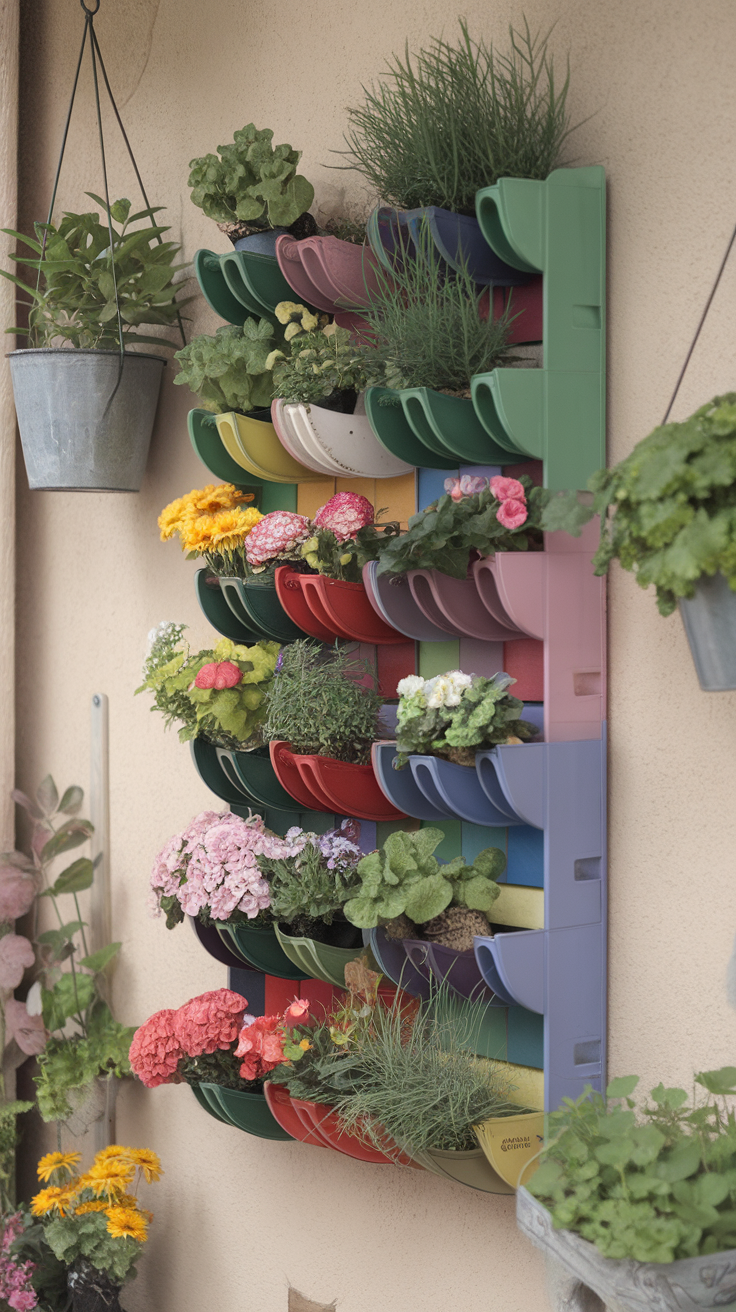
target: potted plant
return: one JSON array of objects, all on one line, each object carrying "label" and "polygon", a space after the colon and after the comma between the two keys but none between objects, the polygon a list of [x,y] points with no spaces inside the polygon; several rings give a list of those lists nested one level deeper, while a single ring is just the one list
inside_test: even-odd
[{"label": "potted plant", "polygon": [[[16,262],[32,271],[34,285],[0,269],[0,275],[16,283],[29,299],[28,327],[11,330],[28,338],[29,347],[10,353],[11,376],[26,468],[31,488],[79,490],[139,491],[146,463],[165,360],[160,350],[174,344],[161,337],[144,336],[137,330],[148,324],[168,328],[175,325],[186,300],[177,301],[174,277],[182,265],[173,264],[180,246],[159,240],[168,228],[149,222],[148,226],[130,226],[154,215],[161,206],[130,215],[130,200],[120,199],[107,208],[99,197],[86,193],[106,211],[103,223],[98,213],[66,213],[58,224],[35,224],[35,238],[4,229],[33,252],[33,258],[15,255]],[[127,349],[138,346],[156,346],[159,355]]]},{"label": "potted plant", "polygon": [[595,573],[604,574],[614,559],[634,574],[640,587],[655,586],[659,613],[668,617],[678,605],[703,691],[736,689],[736,585],[734,516],[736,476],[736,393],[726,393],[703,406],[683,422],[663,424],[637,444],[629,456],[613,468],[600,470],[588,483],[593,495],[591,506],[581,505],[575,491],[552,499],[545,514],[545,528],[562,528],[577,536],[585,522],[597,513],[601,516],[601,542],[594,559]]},{"label": "potted plant", "polygon": [[729,1099],[736,1089],[736,1068],[728,1067],[696,1075],[695,1082],[706,1094],[689,1098],[685,1090],[657,1085],[645,1101],[632,1098],[639,1077],[616,1078],[608,1086],[605,1097],[588,1087],[577,1101],[566,1100],[562,1108],[550,1115],[547,1143],[534,1179],[518,1196],[517,1220],[523,1232],[608,1304],[635,1307],[651,1306],[654,1296],[662,1310],[683,1308],[685,1299],[692,1307],[714,1308],[734,1301],[733,1263],[736,1238],[733,1204],[734,1118]]},{"label": "potted plant", "polygon": [[130,1048],[130,1063],[135,1074],[147,1088],[184,1082],[190,1085],[199,1103],[219,1120],[262,1138],[284,1140],[292,1137],[274,1121],[263,1094],[263,1080],[283,1059],[283,1047],[290,1028],[309,1013],[309,1003],[295,999],[282,1015],[254,1017],[246,1013],[247,1000],[229,989],[217,989],[194,998],[176,1010],[167,1009],[154,1014],[137,1030]]},{"label": "potted plant", "polygon": [[376,738],[382,700],[375,689],[375,669],[367,662],[359,661],[340,648],[321,650],[308,640],[299,640],[283,650],[279,672],[269,699],[264,733],[270,745],[271,760],[280,782],[302,807],[373,820],[396,818],[402,814],[387,801],[379,788],[369,762],[371,743]]},{"label": "potted plant", "polygon": [[428,221],[442,259],[452,269],[465,262],[475,281],[515,281],[514,272],[495,258],[484,242],[474,218],[476,191],[502,177],[544,178],[562,162],[563,147],[571,131],[566,104],[570,76],[556,82],[549,47],[550,33],[532,35],[525,20],[523,33],[509,28],[510,44],[507,55],[471,38],[466,21],[460,20],[461,35],[456,45],[439,37],[412,58],[407,44],[404,57],[394,56],[380,82],[364,89],[365,104],[350,109],[345,167],[356,168],[365,176],[374,192],[398,210],[377,210],[369,222],[368,231],[375,254],[388,263],[397,242],[416,219]]},{"label": "potted plant", "polygon": [[[150,1150],[112,1145],[97,1154],[91,1167],[80,1175],[76,1170],[81,1154],[53,1152],[41,1157],[36,1171],[44,1185],[30,1202],[31,1215],[38,1220],[15,1235],[13,1249],[31,1260],[27,1287],[48,1296],[50,1286],[48,1264],[37,1265],[32,1259],[49,1251],[64,1270],[69,1302],[61,1303],[77,1312],[121,1312],[120,1295],[123,1286],[134,1278],[153,1215],[138,1203],[137,1192],[143,1179],[148,1184],[160,1179],[162,1172],[158,1156]],[[32,1308],[36,1302],[10,1300],[10,1307]]]}]

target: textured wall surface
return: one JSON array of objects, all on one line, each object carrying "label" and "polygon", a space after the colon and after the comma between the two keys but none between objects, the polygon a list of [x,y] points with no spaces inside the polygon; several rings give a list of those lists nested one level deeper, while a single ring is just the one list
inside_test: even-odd
[{"label": "textured wall surface", "polygon": [[[476,1194],[417,1172],[384,1171],[300,1146],[262,1142],[216,1125],[197,1108],[188,1089],[128,1089],[120,1097],[119,1137],[160,1151],[167,1174],[150,1198],[158,1219],[140,1278],[126,1297],[131,1310],[284,1312],[289,1282],[320,1304],[337,1299],[339,1312],[541,1312],[546,1306],[541,1258],[515,1230],[512,1199]],[[89,699],[95,689],[110,695],[114,932],[125,944],[114,982],[119,1015],[132,1023],[222,982],[222,972],[181,929],[171,935],[145,912],[147,875],[156,848],[211,799],[173,733],[166,734],[143,698],[133,699],[148,629],[162,618],[187,621],[194,642],[208,637],[192,589],[193,566],[157,539],[156,514],[171,498],[208,481],[186,438],[189,392],[175,387],[168,367],[146,481],[140,495],[29,494],[21,463],[18,492],[18,779],[27,789],[51,768],[60,784],[87,776]],[[724,969],[736,923],[735,839],[736,695],[700,693],[678,616],[663,621],[630,576],[613,573],[610,610],[611,1070],[672,1083],[700,1068],[734,1062],[736,1019],[724,1002]],[[561,58],[571,50],[573,117],[588,120],[573,139],[576,162],[605,164],[609,174],[610,459],[618,460],[660,420],[736,215],[734,49],[736,12],[731,0],[614,0],[525,0],[531,27],[557,22],[553,43]],[[187,164],[252,119],[304,151],[302,165],[326,210],[366,200],[360,177],[327,169],[341,143],[343,112],[392,51],[455,27],[442,0],[303,1],[283,9],[254,0],[102,0],[97,30],[151,198],[163,206],[188,259],[200,245],[223,251],[228,243],[188,200]],[[44,215],[82,26],[77,0],[25,0],[20,173],[23,224]],[[725,277],[675,410],[677,419],[734,382],[736,259]],[[60,194],[60,204],[80,209],[84,190],[100,191],[89,78],[83,77]],[[508,22],[521,8],[506,0],[492,7],[470,0],[464,7],[473,31],[503,42]],[[113,194],[134,196],[134,179],[107,116]],[[191,306],[191,331],[214,330],[217,321],[200,299]]]}]

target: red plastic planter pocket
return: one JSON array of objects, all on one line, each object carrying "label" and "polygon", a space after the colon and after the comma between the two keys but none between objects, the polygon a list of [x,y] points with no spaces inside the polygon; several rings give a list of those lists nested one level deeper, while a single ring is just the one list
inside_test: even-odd
[{"label": "red plastic planter pocket", "polygon": [[302,579],[303,592],[313,613],[320,621],[325,620],[337,636],[348,640],[371,644],[392,643],[405,643],[405,636],[386,623],[374,609],[362,583],[351,583],[330,579],[320,575],[304,575]]},{"label": "red plastic planter pocket", "polygon": [[315,794],[323,795],[327,800],[327,805],[322,808],[343,815],[376,822],[405,818],[405,814],[389,802],[380,788],[371,765],[348,764],[323,756],[295,757],[301,778]]},{"label": "red plastic planter pocket", "polygon": [[307,634],[324,642],[333,643],[335,635],[332,629],[323,624],[311,610],[302,587],[302,581],[305,576],[296,572],[289,566],[281,566],[275,572],[275,585],[278,598],[288,617]]},{"label": "red plastic planter pocket", "polygon": [[280,741],[274,741],[269,744],[270,755],[275,774],[283,787],[304,810],[332,810],[332,807],[325,807],[320,799],[314,794],[303,780],[297,765],[297,759],[287,743]]},{"label": "red plastic planter pocket", "polygon": [[341,1130],[338,1115],[328,1106],[298,1099],[293,1099],[303,1123],[308,1121],[328,1146],[354,1159],[375,1164],[393,1164],[393,1159],[360,1138],[349,1134]]},{"label": "red plastic planter pocket", "polygon": [[274,1118],[280,1126],[296,1140],[315,1146],[326,1147],[325,1143],[312,1129],[308,1129],[299,1116],[292,1103],[290,1095],[286,1087],[267,1081],[264,1085],[264,1093],[267,1104]]}]

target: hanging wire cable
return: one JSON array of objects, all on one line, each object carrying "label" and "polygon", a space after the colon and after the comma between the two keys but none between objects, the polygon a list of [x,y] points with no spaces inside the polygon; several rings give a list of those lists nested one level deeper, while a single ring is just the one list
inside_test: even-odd
[{"label": "hanging wire cable", "polygon": [[732,234],[710,293],[681,370],[668,406],[661,424],[666,424],[677,396],[686,371],[694,351],[707,316],[719,285],[733,246],[736,241],[736,227],[735,225]]},{"label": "hanging wire cable", "polygon": [[[111,214],[103,131],[95,49],[96,43],[92,20],[92,12],[85,7],[84,0],[79,0],[86,13],[86,24],[90,27],[91,33],[90,47],[94,84],[96,108],[103,177],[105,203],[107,212],[108,229],[110,241],[110,254],[111,270],[116,307],[117,324],[120,348],[120,368],[116,390],[119,385],[124,361],[125,347],[115,265],[114,236]],[[100,0],[96,0],[98,9]]]}]

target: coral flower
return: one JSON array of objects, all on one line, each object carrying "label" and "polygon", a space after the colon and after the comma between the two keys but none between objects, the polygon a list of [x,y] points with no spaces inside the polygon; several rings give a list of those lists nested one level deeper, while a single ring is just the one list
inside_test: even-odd
[{"label": "coral flower", "polygon": [[374,507],[366,497],[355,493],[341,492],[334,495],[317,511],[314,522],[317,527],[333,532],[338,542],[353,538],[360,529],[373,523],[375,516]]},{"label": "coral flower", "polygon": [[283,1043],[281,1036],[276,1032],[281,1020],[279,1016],[262,1016],[257,1018],[249,1026],[241,1031],[235,1055],[244,1059],[240,1068],[241,1077],[246,1080],[253,1080],[261,1078],[284,1060]]},{"label": "coral flower", "polygon": [[305,1026],[312,1026],[317,1022],[310,1014],[311,1002],[307,999],[297,999],[295,998],[284,1013],[283,1022],[286,1029],[289,1029],[297,1025]]},{"label": "coral flower", "polygon": [[81,1153],[64,1153],[56,1151],[45,1154],[39,1161],[37,1167],[37,1174],[40,1180],[47,1182],[56,1170],[63,1169],[71,1172],[76,1165],[81,1159]]},{"label": "coral flower", "polygon": [[490,489],[492,493],[499,501],[503,502],[511,499],[523,502],[525,502],[526,498],[525,490],[521,482],[515,479],[498,476],[494,476],[490,481]]},{"label": "coral flower", "polygon": [[497,512],[497,518],[503,527],[512,530],[518,528],[526,521],[528,514],[526,504],[514,498],[510,498],[501,502]]},{"label": "coral flower", "polygon": [[162,1084],[180,1082],[181,1078],[177,1073],[178,1062],[185,1055],[174,1035],[173,1023],[176,1012],[172,1009],[165,1009],[151,1016],[135,1033],[129,1052],[129,1060],[133,1071],[146,1087],[152,1088]]},{"label": "coral flower", "polygon": [[130,1237],[142,1243],[147,1240],[147,1220],[134,1208],[112,1207],[107,1210],[108,1221],[107,1230],[113,1238],[121,1238]]},{"label": "coral flower", "polygon": [[235,1040],[241,1027],[248,1000],[233,991],[224,988],[210,991],[191,1000],[178,1009],[174,1018],[174,1032],[183,1052],[193,1058],[220,1050],[227,1050]]},{"label": "coral flower", "polygon": [[242,681],[243,675],[237,665],[233,661],[208,662],[199,671],[194,680],[195,686],[201,689],[213,689],[220,690],[234,687]]}]

